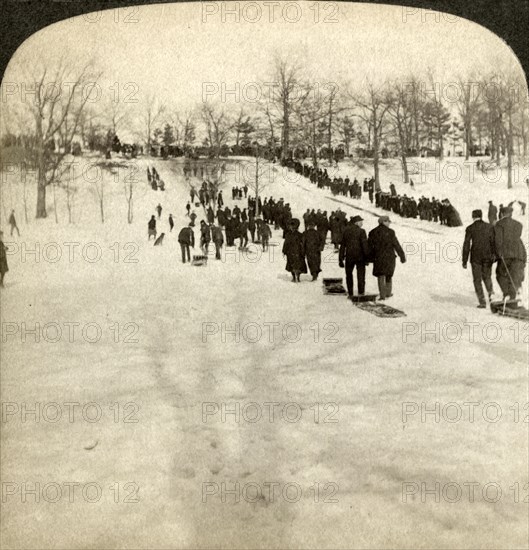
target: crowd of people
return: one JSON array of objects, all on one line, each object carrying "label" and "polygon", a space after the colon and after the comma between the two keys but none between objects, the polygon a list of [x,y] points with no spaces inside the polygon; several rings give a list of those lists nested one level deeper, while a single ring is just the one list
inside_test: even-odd
[{"label": "crowd of people", "polygon": [[[285,269],[290,272],[294,283],[298,283],[302,274],[310,273],[312,281],[316,281],[321,273],[321,255],[330,233],[330,240],[339,256],[339,265],[345,269],[348,296],[353,297],[352,271],[357,268],[358,292],[362,296],[365,292],[365,267],[373,262],[373,273],[378,281],[380,297],[383,300],[392,296],[392,278],[395,268],[395,254],[405,263],[405,256],[393,230],[389,229],[390,219],[386,216],[380,217],[379,226],[367,236],[361,227],[363,220],[357,216],[349,219],[341,209],[329,213],[320,209],[308,209],[302,216],[304,229],[301,233],[301,220],[293,215],[291,205],[283,199],[271,196],[262,198],[249,195],[247,187],[233,187],[231,191],[233,206],[225,205],[221,192],[214,183],[204,179],[198,193],[192,185],[185,213],[190,221],[179,231],[178,238],[181,249],[183,264],[191,261],[191,249],[195,248],[196,243],[194,231],[197,216],[192,206],[202,207],[205,219],[200,220],[198,230],[201,255],[208,255],[211,243],[215,246],[215,258],[220,260],[223,246],[236,246],[245,250],[249,242],[262,245],[263,250],[267,250],[273,229],[280,232],[284,240],[282,251],[286,259]],[[156,238],[156,216],[152,215],[148,225],[148,238]],[[160,221],[162,211],[160,203],[156,210]],[[171,214],[169,223],[172,232],[173,223]],[[246,203],[239,203],[244,196]]]},{"label": "crowd of people", "polygon": [[[349,196],[354,199],[361,199],[363,192],[367,193],[370,202],[375,206],[407,218],[417,218],[428,221],[437,222],[452,227],[457,227],[462,225],[461,219],[457,211],[448,199],[439,200],[434,197],[430,198],[421,196],[418,201],[413,197],[409,197],[405,194],[399,195],[394,184],[389,184],[390,192],[385,192],[375,189],[375,181],[373,177],[364,179],[362,185],[355,177],[353,181],[348,177],[337,177],[331,178],[326,168],[318,168],[290,159],[282,163],[297,173],[307,178],[319,188],[328,188],[335,195]],[[410,188],[414,189],[413,180],[410,180]]]}]

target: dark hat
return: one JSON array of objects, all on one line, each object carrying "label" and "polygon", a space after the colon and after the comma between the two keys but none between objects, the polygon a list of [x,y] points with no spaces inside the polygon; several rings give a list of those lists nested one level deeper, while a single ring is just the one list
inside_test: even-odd
[{"label": "dark hat", "polygon": [[295,228],[298,228],[300,225],[300,220],[295,218],[294,218],[290,221],[289,225]]},{"label": "dark hat", "polygon": [[512,214],[513,212],[513,208],[511,206],[507,206],[503,208],[503,213],[506,214]]},{"label": "dark hat", "polygon": [[361,221],[364,221],[362,217],[358,215],[354,216],[351,220],[353,224],[354,223]]},{"label": "dark hat", "polygon": [[472,217],[473,219],[478,218],[482,219],[482,211],[481,209],[477,209],[472,211]]},{"label": "dark hat", "polygon": [[381,224],[385,222],[391,223],[391,221],[389,217],[387,216],[380,216],[378,220],[378,223]]}]

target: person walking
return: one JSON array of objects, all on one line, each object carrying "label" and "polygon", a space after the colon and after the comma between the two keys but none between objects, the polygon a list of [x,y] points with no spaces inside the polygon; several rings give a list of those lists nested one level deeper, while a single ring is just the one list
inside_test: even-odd
[{"label": "person walking", "polygon": [[351,300],[353,296],[353,271],[356,266],[357,272],[358,291],[359,295],[365,295],[365,278],[366,266],[369,261],[369,249],[367,235],[365,231],[362,227],[364,219],[357,215],[352,218],[351,223],[344,232],[339,252],[339,267],[345,267],[348,296]]},{"label": "person walking", "polygon": [[13,231],[16,230],[19,237],[20,237],[20,233],[17,224],[15,217],[14,210],[14,208],[11,212],[8,222],[11,227],[11,231],[10,233],[11,237],[13,235]]},{"label": "person walking", "polygon": [[503,217],[494,225],[494,244],[495,254],[498,259],[496,274],[497,280],[505,298],[515,299],[524,279],[524,270],[527,259],[526,251],[521,238],[523,227],[521,223],[512,218],[513,208],[508,206],[503,208]]},{"label": "person walking", "polygon": [[377,278],[380,296],[379,300],[384,300],[392,296],[392,280],[396,265],[396,255],[398,255],[402,263],[406,263],[406,257],[398,240],[395,233],[389,226],[391,222],[389,216],[381,216],[378,220],[378,226],[369,232],[368,241],[370,256],[373,262],[373,275]]},{"label": "person walking", "polygon": [[6,248],[3,242],[3,233],[4,232],[0,231],[0,287],[4,288],[4,279],[5,275],[9,270],[7,260]]},{"label": "person walking", "polygon": [[312,276],[312,281],[316,281],[321,270],[321,251],[322,249],[320,233],[315,229],[316,225],[314,221],[309,219],[306,230],[303,234],[303,240],[304,254],[305,254],[309,270]]},{"label": "person walking", "polygon": [[194,233],[192,229],[191,224],[181,229],[178,238],[181,247],[182,257],[182,263],[186,264],[186,257],[188,262],[190,262],[190,247],[194,249],[195,243]]},{"label": "person walking", "polygon": [[215,251],[216,253],[215,258],[220,261],[221,258],[221,251],[224,244],[224,238],[222,230],[219,226],[212,225],[211,230],[212,239],[215,246]]},{"label": "person walking", "polygon": [[156,220],[154,215],[152,215],[151,218],[148,223],[148,240],[150,240],[151,236],[155,239],[157,234],[156,227]]},{"label": "person walking", "polygon": [[494,205],[492,201],[489,201],[488,216],[489,224],[494,225],[496,222],[498,218],[498,208]]},{"label": "person walking", "polygon": [[287,259],[287,263],[285,269],[292,274],[292,282],[300,282],[300,273],[307,273],[307,269],[304,256],[303,243],[302,236],[298,229],[300,224],[299,219],[292,219],[289,224],[286,232],[285,239],[282,251]]},{"label": "person walking", "polygon": [[203,219],[200,223],[200,231],[201,235],[200,240],[200,245],[203,253],[207,255],[209,250],[209,244],[211,240],[211,235],[210,228]]},{"label": "person walking", "polygon": [[482,210],[473,210],[472,215],[473,223],[466,228],[463,249],[463,255],[462,260],[463,268],[467,269],[468,260],[470,259],[475,292],[479,303],[477,308],[486,308],[486,302],[482,286],[484,284],[490,300],[493,291],[493,287],[491,278],[492,266],[494,259],[494,231],[492,225],[482,221]]}]

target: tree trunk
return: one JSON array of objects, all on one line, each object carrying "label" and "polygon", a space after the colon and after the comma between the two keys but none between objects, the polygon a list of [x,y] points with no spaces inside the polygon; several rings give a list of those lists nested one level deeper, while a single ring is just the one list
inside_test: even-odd
[{"label": "tree trunk", "polygon": [[37,181],[37,194],[36,217],[38,219],[47,217],[46,204],[46,176],[45,171],[46,171],[43,147],[44,147],[43,139],[39,139],[37,145],[38,149],[37,168],[38,172]]},{"label": "tree trunk", "polygon": [[470,157],[471,140],[470,135],[470,130],[467,124],[467,122],[465,122],[465,139],[466,145],[465,160],[468,161]]},{"label": "tree trunk", "polygon": [[404,183],[409,183],[409,173],[407,165],[407,158],[406,156],[403,152],[401,158],[402,162],[402,166],[404,179]]},{"label": "tree trunk", "polygon": [[44,183],[40,181],[40,176],[39,178],[37,193],[37,201],[36,218],[38,219],[43,218],[47,218],[46,203],[46,187]]},{"label": "tree trunk", "polygon": [[288,151],[289,153],[289,112],[288,99],[287,102],[284,102],[283,109],[283,134],[282,153],[283,161],[289,157]]}]

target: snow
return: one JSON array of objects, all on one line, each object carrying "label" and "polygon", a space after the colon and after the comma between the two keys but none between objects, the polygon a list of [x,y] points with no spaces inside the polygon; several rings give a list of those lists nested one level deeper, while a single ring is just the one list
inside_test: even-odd
[{"label": "snow", "polygon": [[[59,224],[54,221],[51,189],[48,193],[49,218],[24,224],[19,177],[4,177],[2,188],[4,241],[10,244],[5,288],[1,290],[2,344],[2,483],[17,483],[15,495],[3,495],[2,542],[8,548],[527,548],[528,414],[527,325],[477,309],[470,271],[464,271],[449,246],[462,244],[464,228],[449,228],[428,222],[391,217],[397,236],[409,254],[407,264],[397,264],[391,305],[407,312],[404,319],[382,319],[359,310],[341,296],[324,296],[320,281],[291,284],[281,253],[281,233],[275,230],[268,254],[255,247],[246,255],[233,249],[218,262],[211,255],[206,268],[181,264],[177,234],[185,218],[188,189],[181,172],[183,161],[139,158],[132,225],[127,223],[123,179],[135,171],[127,160],[115,178],[104,169],[105,224],[86,176],[78,178],[74,224],[68,224],[64,190],[57,190]],[[266,163],[263,196],[283,197],[299,218],[308,207],[362,214],[366,231],[375,227],[377,210],[364,195],[361,201],[335,197],[277,166]],[[413,176],[417,195],[449,197],[468,225],[472,209],[514,200],[528,200],[523,177],[508,191],[505,182],[420,180]],[[71,504],[65,490],[56,504],[30,495],[22,502],[21,483],[96,483],[103,489],[99,502],[89,503],[78,488]],[[63,414],[58,422],[33,417],[7,413],[6,402],[20,408],[59,403]],[[251,503],[252,490],[236,504],[231,493],[220,499],[221,485],[257,483],[264,496]],[[164,208],[158,230],[167,233],[163,247],[147,242],[147,222],[159,201]],[[422,493],[421,482],[430,488],[457,482],[464,492],[459,502]],[[54,324],[38,344],[30,333],[22,340],[22,322],[29,328],[58,322],[63,334],[54,344]],[[329,244],[324,253],[323,277],[345,277]],[[382,169],[382,188],[394,182],[401,193],[398,164],[385,160]],[[155,166],[167,185],[165,193],[152,191],[146,181],[146,166]],[[238,160],[247,164],[243,172],[228,171],[224,200],[232,207],[230,188],[242,173],[253,174],[251,160]],[[15,207],[22,236],[10,238],[5,214]],[[497,483],[503,492],[497,503],[482,498],[483,485]],[[299,502],[289,502],[280,492],[290,482],[303,489]],[[86,421],[81,408],[90,402],[99,405],[102,415],[98,421]],[[352,178],[371,175],[369,164],[361,171],[348,162],[339,169]],[[442,413],[438,423],[431,413],[421,422],[421,406],[432,410],[437,402]],[[289,402],[291,415],[301,411],[300,420],[289,422],[280,413]],[[475,502],[469,502],[467,483],[478,482]],[[264,418],[251,423],[254,408],[247,404],[258,403]],[[70,423],[65,402],[80,402]],[[33,249],[38,242],[41,254],[23,256],[22,247]],[[377,291],[369,266],[366,292]],[[71,343],[65,324],[79,322]],[[57,243],[63,255],[56,263],[49,261],[57,249],[49,243]],[[477,402],[474,422],[469,421],[468,402]],[[122,501],[137,486],[139,502]],[[273,423],[264,403],[277,402]],[[454,402],[464,413],[460,421],[450,421],[458,409],[448,405]],[[239,403],[240,421],[225,412]],[[420,489],[404,502],[403,487]],[[278,482],[273,502],[264,488]],[[174,214],[175,230],[169,234],[167,215]],[[70,263],[67,242],[78,242]],[[494,406],[501,407],[502,417],[494,423]],[[314,483],[320,483],[320,501],[315,502]],[[117,504],[109,486],[121,488]],[[336,502],[324,502],[336,486]],[[95,157],[84,157],[79,163],[99,162]],[[94,340],[95,325],[102,330],[98,342]],[[239,341],[228,331],[240,327]],[[475,323],[473,340],[469,333],[469,323]],[[98,406],[84,409],[89,418]],[[206,487],[216,494],[202,498]],[[518,482],[518,503],[513,488]]]}]

